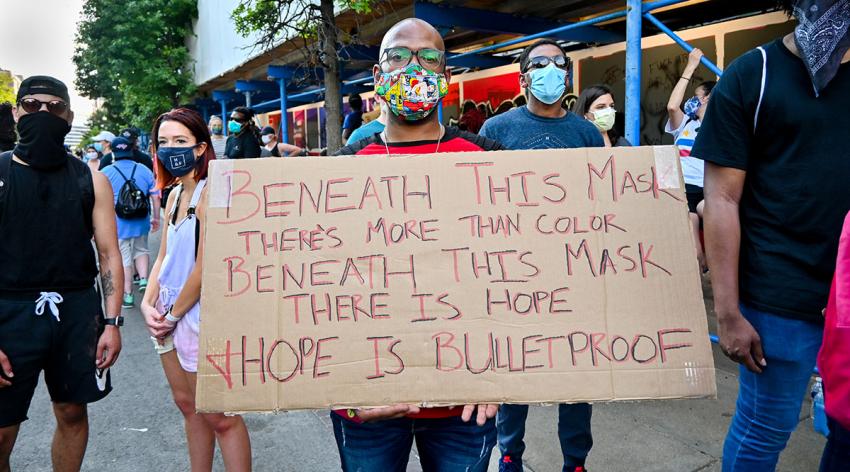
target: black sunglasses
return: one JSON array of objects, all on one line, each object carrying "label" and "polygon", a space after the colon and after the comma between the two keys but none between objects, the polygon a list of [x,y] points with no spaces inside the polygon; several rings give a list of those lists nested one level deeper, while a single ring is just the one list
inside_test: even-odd
[{"label": "black sunglasses", "polygon": [[537,56],[530,59],[524,68],[523,73],[527,72],[531,69],[543,68],[548,66],[550,63],[554,63],[556,67],[563,69],[567,69],[571,63],[570,59],[562,55],[552,56],[553,57],[543,56]]},{"label": "black sunglasses", "polygon": [[68,109],[68,104],[61,100],[53,100],[46,102],[31,98],[24,98],[17,103],[28,113],[35,113],[41,110],[42,106],[46,105],[48,112],[58,116],[63,116]]}]

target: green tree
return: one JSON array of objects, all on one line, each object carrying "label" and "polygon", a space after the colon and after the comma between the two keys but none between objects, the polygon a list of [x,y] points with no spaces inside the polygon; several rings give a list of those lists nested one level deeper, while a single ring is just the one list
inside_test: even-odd
[{"label": "green tree", "polygon": [[10,71],[0,71],[0,103],[7,102],[14,103],[16,98],[13,87],[13,80]]},{"label": "green tree", "polygon": [[340,79],[341,61],[338,49],[343,45],[357,43],[356,33],[341,30],[336,23],[335,8],[352,10],[361,15],[375,12],[375,7],[381,0],[295,0],[241,0],[232,15],[237,31],[245,37],[259,32],[255,46],[268,50],[286,40],[299,42],[304,55],[302,66],[309,68],[321,68],[324,72],[327,147],[329,155],[342,147],[341,110],[341,88]]},{"label": "green tree", "polygon": [[186,37],[192,34],[191,22],[197,15],[196,0],[140,0],[126,1],[104,0],[85,0],[76,37],[77,46],[73,58],[76,68],[75,84],[82,95],[99,101],[101,108],[90,120],[90,127],[110,129],[114,132],[128,124],[147,130],[156,116],[189,99],[196,91],[192,78],[192,70],[189,52],[185,44]]}]

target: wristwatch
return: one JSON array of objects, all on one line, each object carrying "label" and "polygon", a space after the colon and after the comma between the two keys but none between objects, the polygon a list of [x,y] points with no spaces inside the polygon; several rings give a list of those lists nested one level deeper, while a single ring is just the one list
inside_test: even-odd
[{"label": "wristwatch", "polygon": [[104,320],[104,325],[109,326],[122,327],[124,323],[124,317],[120,315],[112,317],[105,317]]}]

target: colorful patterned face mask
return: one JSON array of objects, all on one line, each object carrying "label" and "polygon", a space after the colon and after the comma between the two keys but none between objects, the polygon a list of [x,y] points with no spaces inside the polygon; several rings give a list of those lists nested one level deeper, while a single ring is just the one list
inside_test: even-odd
[{"label": "colorful patterned face mask", "polygon": [[391,112],[409,121],[417,121],[425,118],[436,108],[439,102],[448,93],[448,84],[444,74],[429,71],[416,64],[411,63],[405,68],[389,72],[381,73],[375,85],[375,92],[386,101]]}]

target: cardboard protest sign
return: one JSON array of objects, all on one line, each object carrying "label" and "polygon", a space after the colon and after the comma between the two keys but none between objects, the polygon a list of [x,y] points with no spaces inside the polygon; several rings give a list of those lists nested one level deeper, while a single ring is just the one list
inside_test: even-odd
[{"label": "cardboard protest sign", "polygon": [[456,153],[419,156],[374,156],[214,161],[211,165],[209,205],[206,218],[197,405],[201,411],[260,411],[414,403],[431,405],[494,402],[532,403],[625,400],[714,396],[716,391],[706,317],[676,150],[671,147]]}]

